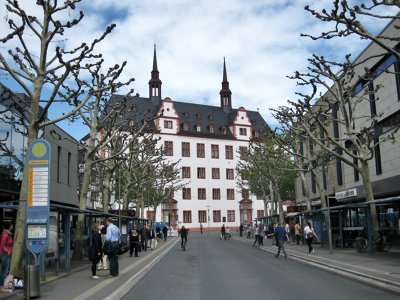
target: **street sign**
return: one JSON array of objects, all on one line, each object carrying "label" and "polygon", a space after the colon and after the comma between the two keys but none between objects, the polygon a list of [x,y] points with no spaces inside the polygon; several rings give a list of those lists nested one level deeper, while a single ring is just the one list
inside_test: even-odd
[{"label": "street sign", "polygon": [[50,173],[51,151],[50,145],[46,140],[38,139],[31,143],[28,149],[27,157],[28,161],[28,192],[26,230],[26,244],[29,251],[38,254],[45,252],[48,247],[49,241],[49,219],[50,197]]}]

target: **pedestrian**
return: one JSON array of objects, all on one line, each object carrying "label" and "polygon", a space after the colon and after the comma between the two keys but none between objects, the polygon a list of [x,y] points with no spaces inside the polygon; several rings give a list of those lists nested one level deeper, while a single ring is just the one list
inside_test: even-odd
[{"label": "pedestrian", "polygon": [[143,224],[141,232],[141,249],[145,251],[147,251],[148,232],[148,230],[146,224]]},{"label": "pedestrian", "polygon": [[251,224],[248,224],[247,227],[247,239],[250,239],[251,237],[251,227],[252,229]]},{"label": "pedestrian", "polygon": [[240,237],[244,236],[243,235],[244,227],[242,223],[241,222],[239,229]]},{"label": "pedestrian", "polygon": [[129,241],[130,252],[130,256],[131,258],[134,252],[135,256],[136,257],[140,256],[138,254],[140,239],[141,236],[139,230],[138,231],[138,226],[136,223],[132,226],[134,227],[129,231],[128,237]]},{"label": "pedestrian", "polygon": [[107,255],[109,256],[109,262],[110,276],[108,277],[117,277],[119,274],[118,256],[117,251],[121,234],[119,228],[113,224],[113,220],[109,217],[106,222],[107,224],[106,242],[110,242],[112,250],[111,254]]},{"label": "pedestrian", "polygon": [[221,233],[220,239],[225,239],[225,225],[223,224],[220,231]]},{"label": "pedestrian", "polygon": [[[107,255],[104,253],[103,253],[97,266],[97,270],[108,270],[108,255]],[[101,238],[102,245],[101,248],[103,249],[105,241],[106,241],[106,226],[102,225],[99,226],[99,231]]]},{"label": "pedestrian", "polygon": [[308,254],[313,253],[315,253],[315,251],[312,246],[312,243],[314,236],[318,239],[317,235],[316,235],[314,230],[310,222],[307,222],[307,226],[304,229],[304,236],[306,239],[309,250]]},{"label": "pedestrian", "polygon": [[278,246],[278,251],[275,257],[279,257],[281,251],[281,249],[283,253],[285,258],[287,258],[287,254],[285,250],[285,246],[284,245],[285,239],[289,240],[289,238],[288,234],[285,229],[281,226],[281,223],[278,223],[277,228],[276,226],[275,231],[274,233],[276,241],[276,245]]},{"label": "pedestrian", "polygon": [[157,240],[159,238],[161,238],[161,230],[159,226],[160,225],[157,225],[156,230],[156,236]]},{"label": "pedestrian", "polygon": [[156,245],[156,239],[154,230],[152,225],[151,224],[148,230],[148,235],[149,245],[151,250],[154,250]]},{"label": "pedestrian", "polygon": [[200,223],[200,231],[202,235],[203,233],[203,225],[204,224]]},{"label": "pedestrian", "polygon": [[228,240],[231,238],[230,229],[229,227],[226,227],[225,234],[225,239],[229,239]]},{"label": "pedestrian", "polygon": [[255,245],[258,241],[259,230],[259,226],[256,224],[254,229],[255,239],[253,244],[253,248]]},{"label": "pedestrian", "polygon": [[168,229],[166,225],[164,224],[163,228],[162,229],[163,234],[164,238],[164,241],[168,240],[167,239]]},{"label": "pedestrian", "polygon": [[13,237],[12,235],[14,227],[13,226],[10,222],[6,221],[5,221],[3,225],[4,230],[3,231],[1,235],[0,244],[0,260],[1,264],[0,279],[0,286],[3,286],[5,278],[9,270],[10,261],[12,253],[13,247]]},{"label": "pedestrian", "polygon": [[301,231],[300,233],[301,227],[298,220],[297,220],[294,226],[295,237],[297,245],[299,245],[301,238]]},{"label": "pedestrian", "polygon": [[91,244],[89,248],[88,253],[89,258],[92,262],[92,269],[91,267],[92,274],[92,278],[95,279],[100,279],[100,277],[96,275],[96,268],[102,256],[102,243],[101,236],[99,232],[99,228],[97,224],[93,224],[92,227],[92,231]]},{"label": "pedestrian", "polygon": [[265,230],[263,225],[261,224],[259,225],[258,240],[258,244],[259,246],[263,246],[263,241],[265,237]]}]

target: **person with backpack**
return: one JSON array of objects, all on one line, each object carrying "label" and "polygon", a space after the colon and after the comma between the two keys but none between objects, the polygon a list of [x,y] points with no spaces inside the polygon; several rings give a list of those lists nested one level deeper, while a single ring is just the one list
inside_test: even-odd
[{"label": "person with backpack", "polygon": [[278,223],[276,228],[275,229],[274,233],[276,241],[276,245],[278,246],[278,251],[275,257],[279,257],[281,251],[281,249],[283,253],[285,258],[287,258],[287,254],[285,250],[285,245],[284,247],[285,240],[289,240],[289,237],[287,231],[281,226],[283,225],[282,223]]},{"label": "person with backpack", "polygon": [[12,233],[14,228],[12,224],[10,222],[6,221],[3,225],[4,229],[1,235],[0,244],[0,259],[1,265],[0,278],[0,282],[1,282],[0,286],[2,286],[4,282],[4,280],[9,270],[10,261],[12,253],[13,247],[13,240]]},{"label": "person with backpack", "polygon": [[96,275],[96,268],[102,256],[102,243],[101,236],[99,232],[99,229],[97,224],[93,224],[92,227],[92,236],[90,240],[90,246],[88,250],[88,256],[89,258],[92,262],[92,269],[91,267],[92,274],[92,278],[95,279],[100,279],[100,277]]}]

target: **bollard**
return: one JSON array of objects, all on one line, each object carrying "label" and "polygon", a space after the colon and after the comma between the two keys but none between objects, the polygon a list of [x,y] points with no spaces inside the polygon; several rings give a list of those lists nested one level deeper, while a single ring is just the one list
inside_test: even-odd
[{"label": "bollard", "polygon": [[40,297],[40,276],[39,265],[26,265],[24,271],[24,297],[28,299],[28,300],[32,297]]}]

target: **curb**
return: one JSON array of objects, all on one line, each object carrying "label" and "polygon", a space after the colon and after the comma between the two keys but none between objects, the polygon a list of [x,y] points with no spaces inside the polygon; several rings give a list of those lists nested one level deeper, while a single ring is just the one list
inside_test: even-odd
[{"label": "curb", "polygon": [[[298,261],[302,263],[308,264],[323,270],[327,271],[346,277],[353,280],[367,284],[371,286],[377,287],[396,294],[400,295],[400,283],[384,279],[374,276],[358,272],[353,270],[347,269],[340,267],[324,262],[314,260],[310,258],[295,254],[292,253],[295,251],[288,250],[291,252],[288,258]],[[270,247],[266,246],[263,246],[259,249],[269,252],[274,253],[277,251]],[[235,237],[235,239],[240,241],[242,240]]]}]

